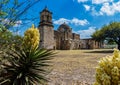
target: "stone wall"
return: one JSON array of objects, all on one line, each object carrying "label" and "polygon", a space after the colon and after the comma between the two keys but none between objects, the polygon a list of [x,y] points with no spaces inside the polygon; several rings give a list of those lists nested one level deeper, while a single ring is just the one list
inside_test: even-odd
[{"label": "stone wall", "polygon": [[90,38],[88,39],[81,39],[80,42],[81,42],[80,47],[82,49],[97,49],[101,48],[102,44],[101,42],[98,42]]},{"label": "stone wall", "polygon": [[53,27],[47,26],[41,26],[39,27],[40,31],[40,47],[43,48],[50,49],[54,49],[55,46],[54,35]]},{"label": "stone wall", "polygon": [[65,23],[61,24],[57,30],[54,30],[53,27],[54,27],[52,21],[52,12],[51,12],[46,8],[41,11],[43,12],[40,12],[40,21],[39,25],[40,35],[40,46],[41,48],[52,49],[64,50],[83,49],[89,49],[100,48],[102,44],[99,42],[97,42],[92,39],[84,39],[80,40],[80,35],[75,33],[72,33],[72,28],[71,28]]}]

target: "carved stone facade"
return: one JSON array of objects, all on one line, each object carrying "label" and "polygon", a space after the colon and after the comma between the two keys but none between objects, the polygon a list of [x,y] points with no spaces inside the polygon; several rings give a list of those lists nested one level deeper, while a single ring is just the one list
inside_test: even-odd
[{"label": "carved stone facade", "polygon": [[54,31],[55,38],[54,36],[56,43],[56,49],[64,50],[75,49],[80,49],[79,45],[80,47],[80,35],[73,33],[72,34],[72,30],[67,24],[63,23],[65,24],[60,25],[58,29],[59,30]]},{"label": "carved stone facade", "polygon": [[95,43],[100,43],[98,42],[93,41],[95,40],[90,39],[86,39],[80,40],[80,35],[75,33],[72,33],[72,28],[71,28],[65,23],[61,24],[57,30],[52,29],[54,28],[52,21],[52,13],[46,8],[41,11],[43,12],[40,12],[40,21],[38,29],[40,30],[40,48],[53,49],[61,50],[80,49],[84,48],[85,49],[89,49],[100,48],[100,45]]},{"label": "carved stone facade", "polygon": [[73,33],[72,34],[72,29],[66,24],[65,23],[59,26],[58,30],[54,30],[53,27],[52,18],[52,14],[46,7],[45,10],[44,8],[40,14],[40,20],[39,27],[38,27],[40,31],[40,46],[41,48],[52,49],[64,50],[75,49],[79,49],[80,47],[80,35]]}]

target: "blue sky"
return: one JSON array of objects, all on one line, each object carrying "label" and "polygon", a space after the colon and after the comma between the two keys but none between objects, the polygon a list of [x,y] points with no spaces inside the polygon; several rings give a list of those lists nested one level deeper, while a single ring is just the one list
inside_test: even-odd
[{"label": "blue sky", "polygon": [[[90,36],[96,29],[100,29],[103,25],[106,25],[110,23],[111,22],[116,21],[120,21],[120,0],[41,0],[40,2],[35,5],[35,6],[30,9],[33,9],[28,11],[26,16],[29,17],[31,14],[33,17],[37,17],[38,18],[34,21],[30,21],[32,20],[27,21],[28,23],[19,31],[22,33],[28,28],[30,27],[32,23],[35,24],[36,28],[38,25],[40,20],[39,19],[39,12],[40,12],[45,8],[43,7],[47,6],[49,10],[53,13],[53,19],[54,29],[56,30],[59,26],[61,24],[65,22],[72,28],[73,32],[80,34],[81,39],[86,38],[90,38]],[[20,22],[24,22],[26,21],[22,21]]]}]

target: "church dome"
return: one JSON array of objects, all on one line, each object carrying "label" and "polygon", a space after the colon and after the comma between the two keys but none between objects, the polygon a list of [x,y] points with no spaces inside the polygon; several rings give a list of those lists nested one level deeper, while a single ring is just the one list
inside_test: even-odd
[{"label": "church dome", "polygon": [[69,31],[72,29],[65,23],[64,23],[60,25],[58,29],[60,32]]}]

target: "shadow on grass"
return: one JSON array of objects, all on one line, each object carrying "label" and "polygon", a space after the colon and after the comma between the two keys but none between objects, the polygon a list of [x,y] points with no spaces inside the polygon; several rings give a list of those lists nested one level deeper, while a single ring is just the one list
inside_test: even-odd
[{"label": "shadow on grass", "polygon": [[110,49],[106,50],[95,50],[84,52],[85,53],[113,53],[114,50],[108,50]]}]

